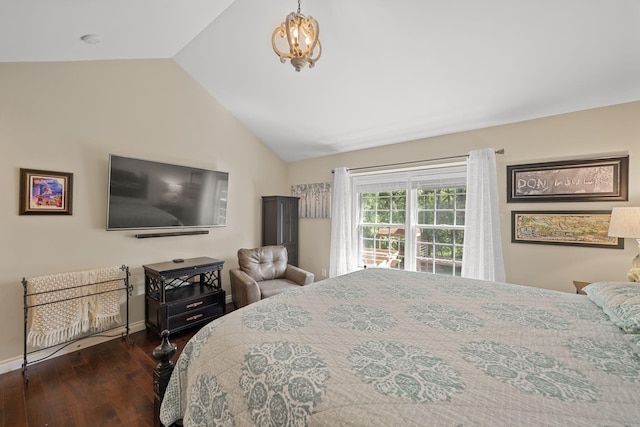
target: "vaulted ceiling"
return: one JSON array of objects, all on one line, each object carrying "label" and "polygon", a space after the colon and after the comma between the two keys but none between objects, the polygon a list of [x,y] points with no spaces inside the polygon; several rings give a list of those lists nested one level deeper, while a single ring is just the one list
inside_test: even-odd
[{"label": "vaulted ceiling", "polygon": [[[297,9],[296,0],[25,0],[0,1],[0,62],[97,60],[102,59],[172,58],[285,161],[290,161],[604,106],[640,100],[640,0],[302,0],[301,12],[318,20],[323,53],[315,67],[296,72],[290,64],[282,64],[271,48],[271,34],[288,13]],[[85,33],[98,35],[101,43],[88,44],[79,40]]]}]

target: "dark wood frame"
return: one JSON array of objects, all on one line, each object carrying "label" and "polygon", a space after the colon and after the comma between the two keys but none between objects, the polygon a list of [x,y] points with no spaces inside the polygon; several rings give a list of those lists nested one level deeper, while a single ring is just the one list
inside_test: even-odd
[{"label": "dark wood frame", "polygon": [[152,355],[154,359],[158,362],[154,368],[153,373],[154,407],[154,427],[164,427],[160,420],[160,408],[171,376],[176,365],[172,360],[177,351],[177,346],[169,342],[169,333],[168,329],[161,332],[162,340],[160,345],[153,350]]},{"label": "dark wood frame", "polygon": [[[628,201],[628,180],[629,156],[610,158],[582,160],[574,160],[527,164],[507,166],[507,202],[545,202]],[[611,191],[600,190],[591,182],[585,182],[586,178],[592,181],[594,168],[601,168],[601,172],[605,173],[604,179],[610,178],[613,187]],[[532,183],[528,191],[521,191],[519,185],[524,180]],[[595,180],[602,179],[602,174],[600,177],[596,176]],[[603,171],[602,167],[608,169]]]},{"label": "dark wood frame", "polygon": [[593,240],[581,240],[577,238],[583,234],[579,234],[579,229],[572,227],[565,231],[565,236],[573,238],[562,239],[549,236],[549,239],[537,238],[528,238],[522,236],[527,233],[526,227],[519,228],[519,218],[523,216],[528,216],[532,217],[539,216],[548,216],[563,217],[567,220],[571,217],[590,217],[608,216],[610,220],[611,211],[601,210],[589,210],[585,211],[511,211],[511,243],[526,243],[573,246],[592,247],[615,249],[624,249],[624,238],[610,237],[610,242]]},{"label": "dark wood frame", "polygon": [[[19,215],[72,215],[73,185],[73,173],[59,172],[42,170],[28,169],[20,168]],[[33,180],[38,178],[63,180],[63,184],[62,196],[63,202],[61,207],[35,207],[31,205],[32,189]]]}]

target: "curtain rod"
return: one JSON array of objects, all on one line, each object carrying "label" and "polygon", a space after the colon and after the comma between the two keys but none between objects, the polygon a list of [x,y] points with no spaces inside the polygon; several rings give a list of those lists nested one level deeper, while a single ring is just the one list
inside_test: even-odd
[{"label": "curtain rod", "polygon": [[[469,153],[464,155],[460,155],[429,159],[425,159],[412,161],[395,163],[378,165],[353,168],[348,168],[349,171],[353,171],[371,169],[383,167],[397,166],[413,164],[426,162],[457,159],[460,158],[469,157]],[[504,154],[504,148],[495,150],[495,154]],[[331,171],[334,173],[334,170]]]}]

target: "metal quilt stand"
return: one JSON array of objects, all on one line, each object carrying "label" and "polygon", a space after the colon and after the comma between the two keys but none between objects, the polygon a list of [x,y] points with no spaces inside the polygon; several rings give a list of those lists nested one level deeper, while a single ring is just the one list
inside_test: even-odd
[{"label": "metal quilt stand", "polygon": [[[124,272],[122,277],[115,280],[122,281],[122,285],[115,289],[111,289],[106,291],[94,292],[78,296],[56,300],[50,302],[38,304],[29,304],[30,297],[55,292],[59,292],[61,290],[53,290],[33,293],[29,293],[28,288],[28,282],[26,278],[22,279],[23,290],[24,322],[24,339],[22,371],[25,383],[28,383],[29,379],[27,369],[29,365],[51,358],[66,347],[84,339],[92,337],[100,337],[115,338],[119,336],[132,346],[133,342],[130,338],[129,300],[132,295],[133,286],[131,285],[129,280],[130,274],[128,266],[123,265],[119,268]],[[29,315],[29,310],[39,306],[48,305],[81,298],[85,298],[111,292],[125,292],[126,298],[126,319],[125,323],[119,322],[118,324],[105,329],[81,335],[57,344],[49,346],[35,348],[29,351],[27,346]],[[30,354],[55,349],[44,356],[33,360],[28,360]],[[70,287],[65,289],[79,289],[97,285],[108,281],[103,281]],[[113,334],[109,335],[108,332],[121,328],[125,326],[125,331],[119,334]]]}]

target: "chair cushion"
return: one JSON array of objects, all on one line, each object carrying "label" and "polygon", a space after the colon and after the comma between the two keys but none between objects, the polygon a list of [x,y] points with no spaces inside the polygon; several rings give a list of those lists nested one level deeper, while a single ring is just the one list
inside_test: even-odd
[{"label": "chair cushion", "polygon": [[284,277],[287,267],[288,257],[286,248],[282,246],[266,246],[253,249],[242,249],[238,250],[238,260],[240,269],[252,278],[257,282],[282,278]]},{"label": "chair cushion", "polygon": [[274,280],[269,280],[263,281],[258,283],[261,293],[262,300],[263,299],[282,293],[290,289],[295,289],[300,288],[300,285],[294,283],[286,279],[276,279]]}]

